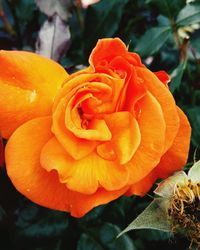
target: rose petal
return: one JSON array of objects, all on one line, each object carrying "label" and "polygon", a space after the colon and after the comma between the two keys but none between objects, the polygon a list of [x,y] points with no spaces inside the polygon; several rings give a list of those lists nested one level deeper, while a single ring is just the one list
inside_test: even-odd
[{"label": "rose petal", "polygon": [[[105,115],[105,120],[112,134],[112,138],[111,141],[102,144],[97,147],[97,151],[100,156],[104,158],[109,160],[109,157],[113,158],[115,156],[121,164],[124,164],[130,160],[133,156],[139,145],[141,140],[141,136],[138,124],[135,118],[128,112],[116,112],[116,113]],[[111,152],[110,156],[107,153]],[[113,151],[113,156],[112,154]]]},{"label": "rose petal", "polygon": [[142,64],[139,56],[135,53],[131,53],[127,51],[127,48],[123,42],[118,38],[108,38],[104,39],[99,39],[95,47],[92,51],[89,58],[89,62],[93,69],[97,69],[98,71],[98,67],[102,65],[102,62],[110,62],[114,57],[121,56],[125,58],[131,63],[134,65],[142,66]]},{"label": "rose petal", "polygon": [[131,187],[129,191],[132,194],[143,195],[148,192],[151,187],[156,180],[156,179],[161,178],[166,178],[174,172],[183,168],[187,160],[189,148],[189,145],[191,130],[189,123],[184,113],[178,108],[178,112],[180,119],[180,127],[172,146],[171,147],[162,157],[159,163],[153,171],[142,180]]},{"label": "rose petal", "polygon": [[46,117],[44,118],[37,118],[26,123],[17,129],[10,139],[6,147],[6,156],[7,170],[8,174],[18,191],[37,204],[53,209],[64,211],[70,211],[74,217],[81,217],[84,215],[94,207],[106,203],[119,197],[127,190],[127,186],[117,191],[108,192],[102,188],[98,189],[96,193],[89,195],[82,194],[68,190],[65,184],[60,184],[56,172],[48,173],[40,164],[40,152],[44,145],[52,136],[50,131],[51,123],[51,118]]},{"label": "rose petal", "polygon": [[191,129],[190,125],[186,116],[181,109],[177,107],[178,114],[180,119],[180,127],[175,139],[171,147],[162,157],[159,164],[158,165],[155,170],[158,177],[159,178],[165,178],[172,174],[174,171],[181,170],[186,163],[187,161],[189,149],[189,145],[191,133]]},{"label": "rose petal", "polygon": [[41,163],[44,168],[48,171],[57,170],[61,182],[66,184],[67,187],[71,190],[87,194],[91,194],[96,192],[99,186],[109,191],[117,190],[123,188],[127,183],[129,175],[127,169],[123,166],[118,165],[117,162],[107,161],[100,157],[94,152],[82,159],[77,161],[68,155],[55,138],[53,138],[46,144],[42,151],[41,158]]},{"label": "rose petal", "polygon": [[84,215],[93,208],[99,205],[108,203],[109,202],[116,199],[122,195],[127,191],[127,187],[125,187],[119,190],[113,191],[110,191],[112,192],[107,191],[102,188],[98,189],[99,190],[95,193],[91,195],[86,195],[75,192],[69,192],[70,196],[69,200],[70,202],[71,215],[78,218],[83,216]]},{"label": "rose petal", "polygon": [[140,101],[141,112],[140,117],[138,121],[141,135],[141,141],[140,145],[138,149],[134,155],[131,161],[126,164],[130,172],[130,183],[132,184],[137,182],[142,179],[158,164],[163,153],[165,138],[165,131],[166,127],[163,115],[162,110],[157,100],[147,91],[147,95],[143,97]]},{"label": "rose petal", "polygon": [[56,137],[61,144],[65,149],[67,153],[75,159],[78,160],[86,156],[92,152],[98,143],[95,141],[86,140],[81,138],[76,137],[74,134],[67,130],[66,126],[65,125],[65,118],[66,102],[63,98],[59,103],[56,110],[53,115],[53,131],[56,136]]},{"label": "rose petal", "polygon": [[175,102],[173,97],[168,88],[166,88],[162,82],[158,79],[156,75],[146,68],[136,67],[135,66],[137,74],[144,82],[144,84],[152,95],[156,98],[161,106],[163,113],[165,121],[166,127],[166,136],[165,147],[164,151],[166,152],[171,146],[178,131],[180,125],[179,121],[179,117],[177,111]]},{"label": "rose petal", "polygon": [[[67,105],[65,115],[65,124],[67,129],[73,133],[76,137],[84,139],[91,140],[105,141],[110,140],[112,135],[107,126],[107,125],[104,120],[100,119],[96,119],[94,118],[88,121],[85,117],[86,127],[87,128],[83,128],[84,117],[83,120],[82,120],[79,114],[78,107],[81,107],[82,102],[87,100],[90,99],[96,99],[91,93],[87,93],[84,95],[79,97],[78,100],[74,101],[75,97],[71,99]],[[98,101],[97,99],[96,102]]]},{"label": "rose petal", "polygon": [[37,118],[30,121],[24,124],[17,129],[13,134],[7,144],[5,154],[6,158],[6,162],[7,172],[12,182],[18,191],[34,202],[43,206],[58,210],[69,211],[68,194],[65,184],[60,184],[56,172],[49,173],[41,167],[40,162],[40,153],[42,148],[48,140],[52,137],[51,130],[51,117],[46,117],[44,118]]},{"label": "rose petal", "polygon": [[1,70],[0,87],[0,130],[4,138],[8,138],[16,128],[25,122],[33,118],[50,114],[53,101],[53,99],[61,85],[68,75],[61,66],[53,61],[30,52],[6,51],[0,51],[0,66]]}]

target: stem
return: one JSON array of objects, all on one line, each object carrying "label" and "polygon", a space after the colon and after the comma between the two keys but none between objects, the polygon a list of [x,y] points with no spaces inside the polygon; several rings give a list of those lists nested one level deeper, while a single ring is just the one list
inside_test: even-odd
[{"label": "stem", "polygon": [[174,38],[177,48],[180,49],[181,44],[180,41],[177,30],[177,28],[175,20],[172,18],[170,20],[171,25]]},{"label": "stem", "polygon": [[179,51],[179,56],[180,54],[179,58],[180,62],[184,62],[187,58],[187,53],[189,42],[189,38],[185,38],[182,43],[181,41],[178,34],[177,30],[177,26],[175,21],[172,17],[170,20],[170,21],[172,29],[174,39],[177,47]]}]

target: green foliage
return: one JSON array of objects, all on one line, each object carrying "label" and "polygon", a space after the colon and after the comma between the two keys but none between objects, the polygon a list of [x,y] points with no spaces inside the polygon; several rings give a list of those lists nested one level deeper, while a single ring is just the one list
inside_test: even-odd
[{"label": "green foliage", "polygon": [[102,250],[106,249],[111,250],[119,249],[130,250],[135,250],[133,243],[128,236],[124,236],[116,240],[116,236],[119,234],[120,230],[118,226],[108,223],[106,223],[101,226],[97,228],[93,228],[90,230],[88,230],[88,234],[84,233],[81,236],[77,246],[77,250],[91,250],[93,249]]},{"label": "green foliage", "polygon": [[147,2],[151,4],[156,7],[160,14],[162,14],[170,18],[172,18],[176,17],[180,10],[180,9],[184,7],[186,2],[185,0],[172,0],[174,1],[168,0],[161,0],[163,1],[157,0],[148,0]]},{"label": "green foliage", "polygon": [[17,231],[18,235],[22,237],[41,239],[47,238],[51,239],[59,236],[67,229],[68,225],[68,217],[66,213],[51,211],[50,209],[43,217],[43,213],[42,209],[37,209],[39,208],[33,205],[32,206],[28,206],[24,208],[19,211],[19,215],[16,221]]},{"label": "green foliage", "polygon": [[189,119],[192,126],[192,139],[191,137],[192,142],[195,146],[199,146],[200,142],[200,128],[199,130],[200,126],[200,107],[198,106],[199,107],[195,107],[187,108],[186,110],[186,114],[187,114]]},{"label": "green foliage", "polygon": [[166,26],[162,26],[164,27],[152,28],[146,31],[142,37],[139,40],[134,50],[142,56],[147,57],[154,54],[164,45],[166,41],[169,37],[171,33],[171,31],[170,27]]},{"label": "green foliage", "polygon": [[200,5],[198,4],[189,4],[185,6],[179,13],[176,20],[176,24],[179,26],[187,26],[195,23],[199,23],[200,21]]},{"label": "green foliage", "polygon": [[89,54],[99,38],[107,37],[111,37],[115,34],[119,27],[119,25],[123,12],[124,7],[128,1],[129,0],[113,0],[109,1],[105,0],[103,0],[99,2],[99,3],[88,8],[86,15],[84,28],[83,35],[84,47],[86,58]]},{"label": "green foliage", "polygon": [[172,93],[177,89],[179,88],[182,80],[183,74],[185,70],[187,64],[187,60],[186,60],[182,62],[177,66],[179,67],[175,68],[171,74],[172,78],[172,80],[170,84],[170,89]]}]

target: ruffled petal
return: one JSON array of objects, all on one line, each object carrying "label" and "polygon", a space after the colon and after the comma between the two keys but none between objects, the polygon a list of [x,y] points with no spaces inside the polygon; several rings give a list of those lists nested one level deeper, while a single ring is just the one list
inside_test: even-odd
[{"label": "ruffled petal", "polygon": [[58,140],[64,148],[68,154],[74,158],[74,159],[78,160],[86,156],[92,152],[95,148],[97,144],[96,141],[93,141],[80,138],[77,137],[66,128],[65,124],[65,120],[66,102],[63,98],[59,103],[53,115],[53,125],[52,129]]},{"label": "ruffled petal", "polygon": [[126,164],[130,172],[130,184],[135,183],[142,179],[155,168],[158,163],[159,163],[160,159],[163,154],[165,138],[165,131],[166,127],[162,110],[157,100],[147,91],[147,95],[143,97],[140,101],[141,113],[138,121],[141,135],[141,142],[139,147],[131,160]]},{"label": "ruffled petal", "polygon": [[151,172],[141,180],[139,182],[132,184],[128,190],[125,195],[128,196],[134,195],[143,196],[147,193],[155,182],[157,178],[154,174],[153,175],[154,170]]},{"label": "ruffled petal", "polygon": [[25,122],[33,118],[43,116],[50,114],[53,100],[63,82],[68,76],[65,70],[60,65],[53,61],[33,53],[28,52],[8,51],[0,51],[0,66],[1,70],[0,77],[0,131],[3,137],[7,138],[12,134],[15,129]]},{"label": "ruffled petal", "polygon": [[128,188],[126,187],[123,188],[119,190],[109,192],[102,188],[98,189],[97,192],[91,195],[86,195],[75,192],[70,192],[70,197],[69,199],[70,203],[70,207],[71,215],[78,218],[83,216],[84,215],[93,208],[99,205],[108,203],[109,202],[116,199],[122,195],[126,192]]},{"label": "ruffled petal", "polygon": [[118,38],[108,38],[104,39],[99,39],[89,58],[89,62],[93,69],[97,69],[97,71],[99,67],[105,66],[114,58],[118,56],[121,56],[127,59],[131,64],[139,66],[142,66],[142,64],[139,56],[135,53],[130,53],[124,43]]},{"label": "ruffled petal", "polygon": [[47,117],[43,118],[37,118],[30,121],[24,124],[17,129],[13,134],[7,144],[5,153],[6,157],[6,162],[7,172],[12,182],[18,191],[34,202],[40,205],[50,208],[65,211],[69,211],[69,195],[65,185],[64,184],[60,184],[56,172],[49,173],[41,167],[40,162],[40,153],[42,148],[48,140],[52,137],[51,130],[51,118]]},{"label": "ruffled petal", "polygon": [[44,168],[48,171],[55,170],[57,171],[61,182],[66,184],[69,189],[81,193],[88,194],[92,194],[97,191],[98,187],[102,187],[108,191],[112,191],[117,190],[123,188],[127,184],[129,175],[127,168],[118,164],[112,161],[107,161],[98,156],[95,152],[92,153],[80,160],[75,160],[67,154],[63,148],[59,144],[56,138],[52,138],[44,147],[42,151],[41,158],[41,163]]},{"label": "ruffled petal", "polygon": [[95,68],[102,65],[102,63],[106,63],[109,62],[115,57],[119,55],[122,56],[127,52],[127,49],[124,43],[118,38],[109,38],[105,39],[99,39],[95,47],[92,51],[90,55],[89,60],[90,65],[94,67]]},{"label": "ruffled petal", "polygon": [[163,113],[165,121],[166,127],[166,134],[165,147],[164,152],[166,152],[171,146],[178,131],[180,124],[175,102],[173,97],[168,88],[160,81],[156,75],[146,68],[136,67],[135,68],[138,76],[144,81],[143,83],[147,88],[152,95],[156,98],[161,106]]},{"label": "ruffled petal", "polygon": [[106,142],[98,146],[97,149],[98,154],[105,159],[111,160],[116,159],[118,160],[120,164],[124,164],[130,160],[133,156],[139,145],[141,140],[141,136],[138,124],[135,118],[128,112],[118,112],[104,116],[105,120],[112,134],[112,139],[108,142]]},{"label": "ruffled petal", "polygon": [[159,163],[153,171],[143,179],[137,183],[131,186],[131,187],[128,192],[129,196],[131,194],[143,195],[149,191],[156,179],[161,178],[166,178],[176,171],[182,169],[185,164],[187,160],[189,148],[189,146],[191,131],[190,125],[184,113],[178,108],[177,108],[180,119],[180,127],[176,137],[171,147],[162,157]]},{"label": "ruffled petal", "polygon": [[191,129],[189,122],[186,116],[181,109],[177,107],[178,114],[180,119],[180,127],[175,139],[170,149],[165,153],[161,159],[160,163],[158,165],[155,170],[158,177],[159,178],[166,178],[174,172],[183,168],[187,161],[190,143]]},{"label": "ruffled petal", "polygon": [[100,188],[93,194],[89,195],[71,191],[67,188],[65,184],[60,184],[56,171],[48,172],[40,165],[40,153],[44,145],[52,136],[50,131],[51,123],[51,118],[46,117],[44,118],[38,118],[30,121],[24,124],[16,130],[10,139],[6,147],[6,156],[7,170],[8,174],[18,191],[37,204],[53,209],[70,212],[75,217],[82,217],[93,208],[99,205],[112,201],[122,195],[127,190],[127,186],[119,190],[110,192]]}]

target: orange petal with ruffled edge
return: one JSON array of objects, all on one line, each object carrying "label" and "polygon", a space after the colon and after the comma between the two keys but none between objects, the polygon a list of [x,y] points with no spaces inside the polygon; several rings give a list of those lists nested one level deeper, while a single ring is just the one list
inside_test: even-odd
[{"label": "orange petal with ruffled edge", "polygon": [[[51,117],[46,117],[42,118],[36,118],[20,126],[12,135],[6,147],[6,154],[7,172],[17,190],[34,202],[42,206],[58,210],[71,212],[72,215],[79,218],[89,211],[94,207],[111,201],[117,198],[127,191],[128,187],[123,187],[122,189],[110,192],[105,190],[102,188],[98,189],[94,194],[90,195],[81,194],[77,192],[70,191],[65,184],[60,183],[56,171],[48,172],[40,165],[40,152],[47,141],[53,136],[50,131],[51,125]],[[59,163],[59,156],[58,161]]]},{"label": "orange petal with ruffled edge", "polygon": [[141,108],[141,113],[138,121],[141,135],[141,142],[137,150],[128,164],[124,164],[128,167],[130,174],[130,184],[136,183],[142,179],[155,168],[157,164],[158,164],[163,153],[164,148],[165,136],[165,131],[166,127],[163,114],[160,105],[156,99],[148,91],[146,95],[139,101],[139,105]]},{"label": "orange petal with ruffled edge", "polygon": [[103,39],[99,39],[95,47],[92,51],[89,58],[89,62],[92,67],[97,70],[103,66],[106,67],[109,62],[114,58],[118,56],[121,56],[125,58],[131,63],[134,65],[142,66],[142,64],[140,58],[136,53],[132,53],[128,52],[127,48],[123,42],[118,38],[107,38]]},{"label": "orange petal with ruffled edge", "polygon": [[170,175],[175,171],[182,169],[184,165],[185,165],[187,161],[190,143],[191,129],[189,122],[186,116],[181,109],[177,107],[178,115],[179,113],[180,123],[180,127],[175,139],[170,149],[166,152],[161,159],[160,163],[158,165],[155,170],[156,170],[158,178],[166,178]]},{"label": "orange petal with ruffled edge", "polygon": [[139,195],[143,195],[149,191],[156,179],[161,178],[166,178],[172,174],[174,172],[178,170],[181,170],[185,164],[187,160],[189,148],[189,146],[191,131],[190,125],[184,113],[177,107],[179,116],[180,118],[180,127],[175,139],[171,147],[162,157],[159,163],[153,171],[143,179],[139,182],[133,185],[132,185],[127,194],[129,195],[134,194]]},{"label": "orange petal with ruffled edge", "polygon": [[91,195],[86,195],[75,192],[69,192],[69,198],[71,215],[78,218],[83,216],[84,215],[93,208],[99,205],[104,204],[105,204],[116,199],[121,196],[127,191],[128,187],[123,187],[122,189],[114,191],[109,192],[102,188],[99,188],[96,193],[95,193]]},{"label": "orange petal with ruffled edge", "polygon": [[80,160],[75,160],[66,153],[66,152],[58,142],[56,138],[52,138],[44,147],[41,154],[41,165],[48,171],[55,170],[59,173],[60,182],[65,183],[67,187],[71,190],[86,194],[91,194],[97,191],[98,187],[102,187],[108,191],[112,191],[117,190],[123,188],[127,184],[129,175],[127,168],[118,164],[114,161],[107,161],[100,157],[94,152]]},{"label": "orange petal with ruffled edge", "polygon": [[68,76],[65,70],[57,63],[49,59],[30,52],[6,51],[0,51],[0,66],[1,70],[0,77],[0,131],[5,139],[9,137],[15,129],[25,122],[33,118],[43,116],[51,113],[52,104],[55,96],[63,82]]},{"label": "orange petal with ruffled edge", "polygon": [[149,91],[158,101],[161,106],[163,113],[165,121],[166,127],[166,136],[164,152],[166,152],[171,146],[178,131],[180,124],[175,102],[173,97],[169,90],[158,78],[155,74],[146,68],[136,67],[135,67],[138,77],[139,77],[143,80],[143,84],[146,86]]},{"label": "orange petal with ruffled edge", "polygon": [[40,153],[42,148],[49,139],[53,136],[51,132],[51,117],[45,117],[43,118],[37,118],[27,122],[18,128],[13,134],[10,138],[6,147],[5,155],[6,157],[6,166],[8,175],[18,191],[34,202],[43,206],[58,210],[69,211],[68,196],[68,192],[66,192],[66,187],[58,182],[57,173],[49,173],[40,166]]},{"label": "orange petal with ruffled edge", "polygon": [[80,138],[77,137],[66,128],[65,124],[65,120],[66,102],[63,97],[63,99],[61,99],[53,115],[53,125],[52,129],[58,140],[64,148],[68,154],[74,158],[74,159],[78,160],[86,156],[92,152],[95,148],[97,144],[97,142]]},{"label": "orange petal with ruffled edge", "polygon": [[100,156],[101,156],[105,159],[111,160],[116,158],[118,160],[120,164],[124,164],[128,162],[133,156],[139,145],[141,140],[141,136],[139,126],[135,118],[128,112],[114,112],[116,113],[106,115],[104,116],[106,123],[108,126],[112,134],[112,139],[108,142],[106,142],[98,146],[97,147],[97,151]]}]

